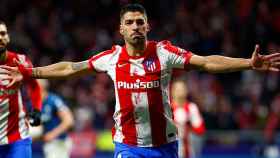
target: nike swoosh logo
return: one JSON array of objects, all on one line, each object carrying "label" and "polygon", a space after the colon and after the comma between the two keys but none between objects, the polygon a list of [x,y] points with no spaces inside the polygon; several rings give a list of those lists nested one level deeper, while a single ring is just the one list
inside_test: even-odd
[{"label": "nike swoosh logo", "polygon": [[128,64],[126,63],[122,64],[118,64],[117,66],[120,68],[125,66],[126,65]]}]

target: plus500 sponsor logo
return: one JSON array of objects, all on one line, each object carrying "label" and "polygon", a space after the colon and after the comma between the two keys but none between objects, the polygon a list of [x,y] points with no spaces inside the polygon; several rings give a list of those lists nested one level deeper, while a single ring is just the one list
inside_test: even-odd
[{"label": "plus500 sponsor logo", "polygon": [[127,89],[137,89],[141,88],[139,89],[155,88],[159,87],[160,85],[159,81],[155,80],[157,81],[142,82],[138,80],[135,81],[137,82],[131,83],[132,82],[118,81],[117,84],[117,88],[120,89],[122,88]]}]

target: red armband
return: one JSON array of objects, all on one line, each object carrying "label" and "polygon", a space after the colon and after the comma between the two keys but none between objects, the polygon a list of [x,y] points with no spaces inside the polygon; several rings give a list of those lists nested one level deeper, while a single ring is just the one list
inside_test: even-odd
[{"label": "red armband", "polygon": [[24,79],[30,79],[32,76],[32,68],[27,68],[22,65],[18,65],[19,70],[21,74],[22,74]]}]

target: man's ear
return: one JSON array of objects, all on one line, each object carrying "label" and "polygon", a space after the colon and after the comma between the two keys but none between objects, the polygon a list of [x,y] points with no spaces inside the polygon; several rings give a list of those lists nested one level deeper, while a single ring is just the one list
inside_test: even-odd
[{"label": "man's ear", "polygon": [[7,43],[11,42],[10,41],[10,36],[8,34]]},{"label": "man's ear", "polygon": [[149,23],[147,25],[147,31],[148,33],[151,29],[151,27]]},{"label": "man's ear", "polygon": [[121,24],[120,23],[119,30],[120,34],[123,35],[124,30],[123,29]]}]

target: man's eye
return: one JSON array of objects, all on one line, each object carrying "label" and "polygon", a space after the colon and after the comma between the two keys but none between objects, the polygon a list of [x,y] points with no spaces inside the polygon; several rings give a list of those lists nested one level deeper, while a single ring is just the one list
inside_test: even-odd
[{"label": "man's eye", "polygon": [[139,25],[143,25],[144,23],[144,21],[142,20],[138,20],[135,22]]},{"label": "man's eye", "polygon": [[129,20],[124,23],[128,25],[133,23],[133,21],[131,20]]},{"label": "man's eye", "polygon": [[1,37],[2,36],[4,36],[8,33],[4,32],[0,32]]}]

